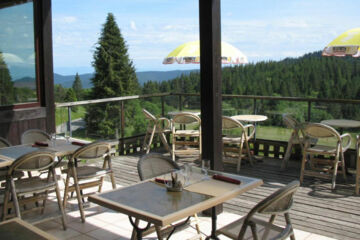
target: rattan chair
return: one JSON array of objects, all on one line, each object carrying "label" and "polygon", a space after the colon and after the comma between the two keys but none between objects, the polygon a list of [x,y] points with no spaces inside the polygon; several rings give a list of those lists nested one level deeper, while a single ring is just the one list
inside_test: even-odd
[{"label": "rattan chair", "polygon": [[356,147],[356,165],[355,184],[355,191],[356,195],[359,195],[360,181],[360,136],[358,135],[355,137],[357,138]]},{"label": "rattan chair", "polygon": [[142,181],[148,179],[161,175],[168,173],[175,169],[179,171],[180,168],[178,164],[167,157],[159,153],[153,153],[142,156],[138,162],[137,167],[138,172],[140,180]]},{"label": "rattan chair", "polygon": [[[230,117],[222,116],[222,123],[223,139],[222,137],[224,157],[233,157],[237,158],[237,172],[239,173],[241,165],[241,161],[243,157],[247,155],[251,166],[253,166],[253,162],[249,144],[249,140],[253,137],[255,133],[255,129],[254,125],[250,124],[244,125],[239,121]],[[245,154],[244,155],[243,150],[246,150]]]},{"label": "rattan chair", "polygon": [[[2,167],[4,168],[0,168],[0,182],[6,180],[6,178],[8,171],[8,167]],[[9,147],[12,145],[4,138],[0,137],[0,148]],[[24,174],[21,172],[17,172],[15,177],[18,178],[22,177]]]},{"label": "rattan chair", "polygon": [[285,154],[282,160],[281,168],[284,169],[287,167],[290,156],[292,151],[292,147],[295,145],[300,145],[302,152],[304,143],[303,142],[304,138],[299,134],[302,133],[302,129],[303,125],[299,123],[296,119],[291,116],[287,114],[283,114],[283,121],[286,127],[293,130],[292,131],[290,138],[289,138]]},{"label": "rattan chair", "polygon": [[[175,162],[175,158],[177,155],[182,156],[198,156],[199,160],[201,161],[202,148],[201,143],[202,139],[201,132],[201,119],[196,115],[192,113],[183,112],[175,115],[172,120],[172,158]],[[184,129],[177,129],[178,126],[183,126]]]},{"label": "rattan chair", "polygon": [[[66,225],[65,214],[62,203],[58,184],[54,168],[54,160],[55,156],[52,152],[40,151],[34,151],[20,157],[13,162],[8,171],[8,178],[6,182],[3,210],[3,221],[8,217],[9,208],[15,208],[16,217],[21,218],[20,204],[21,205],[31,202],[36,202],[43,200],[42,206],[38,205],[43,214],[44,212],[49,191],[55,190],[59,209],[61,214],[63,227],[66,231]],[[47,171],[47,178],[41,178],[38,176],[15,180],[15,176],[17,172],[21,172],[23,171],[29,171],[34,172],[43,171]],[[42,217],[31,222],[34,224],[47,220]],[[33,209],[23,209],[23,213],[35,210]],[[10,195],[12,202],[9,202]]]},{"label": "rattan chair", "polygon": [[[321,145],[317,144],[313,145],[308,141],[305,142],[301,167],[300,183],[302,183],[305,176],[309,176],[328,179],[332,179],[332,184],[331,189],[335,188],[338,167],[341,166],[341,171],[344,178],[346,180],[344,153],[351,145],[351,136],[347,133],[341,135],[333,128],[327,125],[319,123],[307,123],[303,130],[306,137],[320,139],[325,139],[329,140],[329,145]],[[316,156],[327,156],[330,158],[320,158]],[[306,162],[309,162],[309,167],[306,166]]]},{"label": "rattan chair", "polygon": [[[65,184],[63,204],[65,208],[67,203],[69,193],[76,192],[77,197],[82,220],[85,223],[85,217],[84,215],[82,202],[83,198],[94,193],[88,193],[84,194],[82,190],[87,188],[98,187],[98,192],[101,192],[103,181],[105,176],[109,174],[112,185],[112,189],[116,189],[116,184],[114,176],[112,169],[110,149],[111,149],[110,145],[106,142],[95,142],[83,146],[76,150],[72,155],[69,161],[69,165],[65,172],[67,173]],[[94,159],[98,159],[100,158],[104,158],[102,167],[92,166],[86,164],[78,165],[80,161],[84,161]],[[73,179],[73,183],[74,184],[70,185],[70,181],[71,177]]]},{"label": "rattan chair", "polygon": [[50,135],[45,132],[45,131],[38,129],[29,129],[22,134],[21,139],[21,144],[33,144],[38,141],[40,142],[44,142],[52,140],[51,139]]},{"label": "rattan chair", "polygon": [[[138,174],[141,181],[159,176],[164,174],[169,173],[175,169],[178,170],[180,169],[179,165],[175,162],[159,153],[151,153],[141,157],[137,165]],[[192,215],[195,219],[195,225],[197,232],[201,240],[201,234],[200,229],[198,223],[198,219],[197,214]],[[165,232],[169,229],[169,226],[162,229],[156,229],[158,234],[162,234],[159,232]],[[145,235],[150,233],[155,230],[151,229]],[[176,224],[181,226],[184,222]],[[170,228],[177,227],[172,225]],[[138,225],[138,219],[136,223]],[[133,236],[135,233],[133,231]]]},{"label": "rattan chair", "polygon": [[[299,181],[294,181],[267,197],[250,210],[248,214],[240,219],[225,226],[216,231],[216,235],[224,235],[229,238],[238,240],[249,239],[260,239],[265,240],[270,239],[285,240],[290,236],[291,240],[295,240],[295,238],[291,222],[289,213],[293,204],[293,197],[299,186]],[[278,226],[274,224],[275,219],[278,214],[284,214],[286,224],[285,228]],[[255,216],[256,214],[263,215],[270,215],[269,221],[265,221]]]},{"label": "rattan chair", "polygon": [[157,118],[152,114],[145,109],[143,109],[143,112],[148,122],[147,127],[145,138],[144,139],[143,148],[148,154],[150,151],[152,142],[155,135],[156,134],[159,136],[164,146],[167,151],[171,152],[170,148],[165,135],[166,134],[171,132],[171,124],[170,120],[164,117],[158,118]]}]

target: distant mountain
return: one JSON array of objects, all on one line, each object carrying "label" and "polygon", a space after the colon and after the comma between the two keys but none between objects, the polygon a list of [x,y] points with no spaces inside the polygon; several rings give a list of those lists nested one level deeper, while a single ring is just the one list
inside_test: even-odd
[{"label": "distant mountain", "polygon": [[14,87],[21,88],[25,88],[36,89],[36,82],[34,78],[28,77],[25,77],[18,79],[14,81]]},{"label": "distant mountain", "polygon": [[[146,82],[149,81],[155,81],[159,82],[173,79],[182,75],[187,75],[194,71],[199,71],[197,70],[175,70],[173,71],[152,71],[136,72],[139,84],[142,85]],[[63,87],[68,88],[72,87],[73,82],[75,78],[75,75],[66,75],[66,76],[54,73],[54,83],[57,84],[61,84]],[[81,80],[83,88],[91,88],[92,86],[91,79],[93,76],[92,72],[87,74],[80,74],[79,76]]]},{"label": "distant mountain", "polygon": [[200,70],[174,70],[172,71],[152,71],[136,72],[139,84],[142,85],[146,82],[149,81],[155,81],[159,82],[173,79],[182,75],[189,75],[191,72],[198,71]]},{"label": "distant mountain", "polygon": [[[54,73],[54,84],[59,84],[63,86],[65,88],[71,88],[74,80],[75,79],[75,75],[66,75],[66,76]],[[80,74],[79,76],[81,80],[83,89],[84,88],[91,88],[92,86],[91,80],[90,80],[93,76],[92,72],[87,74]]]}]

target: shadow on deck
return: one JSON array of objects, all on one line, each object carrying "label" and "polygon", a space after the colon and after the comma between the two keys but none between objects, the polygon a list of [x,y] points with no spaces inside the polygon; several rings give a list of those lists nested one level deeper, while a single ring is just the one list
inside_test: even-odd
[{"label": "shadow on deck", "polygon": [[[360,239],[360,230],[359,226],[360,218],[360,197],[354,195],[354,178],[350,176],[346,184],[342,179],[342,176],[338,176],[336,188],[333,192],[330,188],[330,182],[309,178],[305,178],[305,182],[295,195],[295,202],[291,213],[291,217],[294,228],[308,232],[339,239]],[[224,204],[224,211],[234,213],[240,215],[245,215],[254,205],[279,188],[295,179],[299,179],[300,169],[300,163],[292,161],[287,170],[281,170],[280,166],[282,162],[278,159],[265,159],[259,162],[253,168],[249,165],[244,165],[241,167],[240,174],[245,176],[262,178],[264,182],[262,186],[241,195],[229,201]],[[132,184],[139,181],[137,170],[136,166],[140,155],[116,156],[113,161],[113,167],[116,175],[116,179],[118,183],[124,186]],[[231,173],[236,173],[235,165],[231,164],[224,164],[225,171]],[[284,219],[280,215],[276,221],[279,224],[284,224]]]}]

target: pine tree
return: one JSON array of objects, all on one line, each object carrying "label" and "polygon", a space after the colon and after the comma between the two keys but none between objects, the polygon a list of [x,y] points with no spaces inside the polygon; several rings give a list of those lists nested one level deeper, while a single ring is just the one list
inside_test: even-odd
[{"label": "pine tree", "polygon": [[[91,91],[90,98],[95,99],[107,98],[139,94],[139,86],[132,61],[129,59],[127,46],[115,21],[113,14],[109,13],[101,31],[101,35],[94,53],[94,57],[93,66],[95,70],[95,74],[92,79],[93,87]],[[94,133],[103,137],[114,137],[116,132],[120,125],[120,103],[107,103],[105,104],[98,104],[90,105],[86,116],[86,120],[89,132]],[[131,124],[130,120],[133,116],[138,111],[129,105],[139,108],[141,106],[133,100],[126,103],[126,117],[129,120],[125,122]]]},{"label": "pine tree", "polygon": [[77,100],[82,100],[83,91],[82,86],[81,80],[78,74],[79,73],[76,73],[74,81],[72,87],[76,95]]},{"label": "pine tree", "polygon": [[[72,88],[68,88],[70,89],[67,89],[65,97],[65,101],[68,102],[73,102],[77,101],[77,99],[75,91]],[[71,109],[74,113],[75,112],[77,111],[77,107],[76,106],[72,106]]]},{"label": "pine tree", "polygon": [[65,101],[66,93],[66,89],[60,84],[55,84],[54,87],[55,102],[63,102]]},{"label": "pine tree", "polygon": [[12,80],[9,69],[8,68],[4,60],[2,52],[0,52],[0,106],[13,104],[15,99],[14,95],[14,89]]}]

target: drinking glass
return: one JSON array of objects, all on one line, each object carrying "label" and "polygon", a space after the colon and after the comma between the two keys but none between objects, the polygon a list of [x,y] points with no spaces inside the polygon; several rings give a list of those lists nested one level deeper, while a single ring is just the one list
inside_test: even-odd
[{"label": "drinking glass", "polygon": [[203,180],[208,180],[209,178],[208,172],[210,167],[210,161],[208,160],[203,160],[202,165],[201,173],[204,175],[203,178]]},{"label": "drinking glass", "polygon": [[56,145],[56,133],[52,133],[50,134],[51,138],[51,144],[54,148]]},{"label": "drinking glass", "polygon": [[64,133],[64,136],[66,140],[66,143],[69,143],[70,141],[70,132],[67,128]]},{"label": "drinking glass", "polygon": [[191,165],[189,163],[185,163],[183,166],[183,170],[184,182],[184,186],[188,186],[190,184],[191,174]]}]

